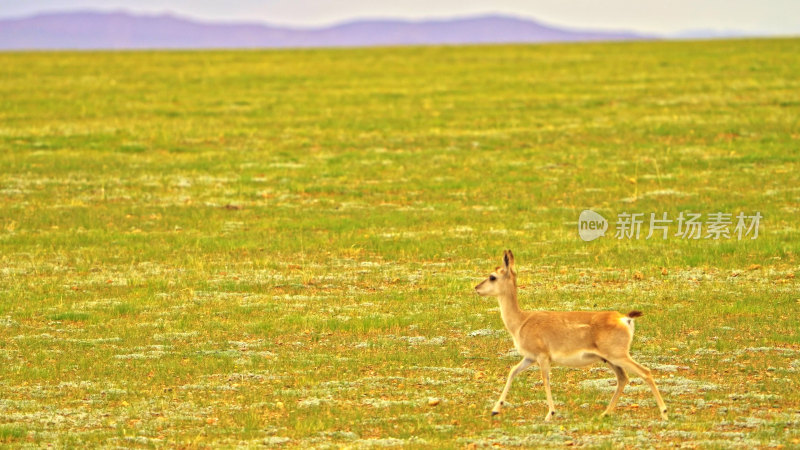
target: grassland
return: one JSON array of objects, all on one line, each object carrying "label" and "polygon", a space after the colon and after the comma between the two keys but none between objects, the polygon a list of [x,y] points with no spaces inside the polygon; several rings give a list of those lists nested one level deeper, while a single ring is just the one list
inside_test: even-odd
[{"label": "grassland", "polygon": [[[285,51],[79,53],[0,53],[0,443],[18,446],[84,446],[479,447],[499,445],[617,447],[797,447],[800,443],[800,294],[796,279],[800,266],[800,51],[798,39],[704,42]],[[614,388],[609,369],[553,369],[553,391],[560,417],[544,424],[545,396],[535,369],[517,378],[502,416],[488,416],[515,357],[493,300],[476,297],[471,288],[497,264],[504,247],[516,251],[523,308],[642,310],[632,353],[652,368],[670,409],[671,421],[660,422],[650,394],[640,382],[628,387],[615,417],[598,418]],[[614,239],[612,234],[589,243],[578,239],[576,218],[582,209],[593,209],[613,221],[620,212],[763,214],[758,239]]]}]

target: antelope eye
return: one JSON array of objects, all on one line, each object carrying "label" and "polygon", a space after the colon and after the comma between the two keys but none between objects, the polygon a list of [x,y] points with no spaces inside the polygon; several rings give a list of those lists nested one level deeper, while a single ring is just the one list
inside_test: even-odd
[{"label": "antelope eye", "polygon": [[490,275],[489,280],[492,281],[496,281],[496,277],[494,275]]}]

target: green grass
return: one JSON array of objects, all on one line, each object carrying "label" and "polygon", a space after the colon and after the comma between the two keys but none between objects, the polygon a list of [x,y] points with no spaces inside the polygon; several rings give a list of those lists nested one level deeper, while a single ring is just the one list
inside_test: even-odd
[{"label": "green grass", "polygon": [[26,431],[25,429],[13,426],[4,425],[0,427],[0,443],[9,443],[18,442],[22,440],[26,435]]},{"label": "green grass", "polygon": [[[777,40],[280,51],[0,53],[3,81],[0,85],[0,442],[14,445],[103,446],[370,446],[446,447],[520,445],[755,447],[800,444],[800,334],[798,274],[800,191],[800,40]],[[553,391],[561,417],[544,424],[545,396],[536,369],[517,378],[502,416],[488,416],[515,359],[494,300],[478,298],[471,288],[497,265],[503,248],[515,250],[523,308],[643,310],[632,349],[635,358],[653,369],[673,419],[661,423],[648,390],[640,383],[627,387],[615,418],[598,419],[613,391],[609,369],[553,369]],[[667,213],[673,220],[681,212],[763,214],[759,239],[644,240],[613,239],[613,223],[620,212]],[[588,208],[612,221],[608,236],[588,243],[578,239],[577,217]]]}]

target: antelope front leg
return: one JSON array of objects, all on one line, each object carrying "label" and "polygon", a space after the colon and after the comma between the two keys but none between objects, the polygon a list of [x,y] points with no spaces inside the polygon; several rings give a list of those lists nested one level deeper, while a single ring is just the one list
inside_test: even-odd
[{"label": "antelope front leg", "polygon": [[507,395],[511,386],[513,380],[516,375],[521,372],[528,368],[533,362],[532,360],[525,358],[521,361],[511,369],[505,386],[500,397],[494,406],[491,412],[492,417],[499,413]]},{"label": "antelope front leg", "polygon": [[548,406],[548,412],[545,421],[550,421],[555,415],[555,411],[554,402],[552,397],[550,383],[549,379],[550,369],[550,363],[549,359],[545,357],[541,357],[538,361],[540,368],[544,386],[545,388]]}]

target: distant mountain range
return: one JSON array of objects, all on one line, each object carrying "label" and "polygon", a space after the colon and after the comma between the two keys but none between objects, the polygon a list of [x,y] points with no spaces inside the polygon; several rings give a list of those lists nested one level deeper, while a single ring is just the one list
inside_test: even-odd
[{"label": "distant mountain range", "polygon": [[241,48],[342,47],[405,45],[560,42],[637,40],[651,37],[629,32],[609,32],[562,29],[519,18],[500,16],[483,16],[463,19],[416,21],[384,20],[367,20],[314,29],[290,28],[251,23],[204,23],[170,15],[145,16],[119,12],[72,12],[39,15],[27,18],[0,20],[0,49],[56,49]]},{"label": "distant mountain range", "polygon": [[616,32],[566,29],[545,25],[532,20],[505,16],[484,16],[447,20],[403,21],[399,20],[366,20],[313,29],[291,28],[252,23],[206,23],[170,15],[147,16],[120,12],[69,12],[38,15],[26,18],[0,20],[0,49],[7,50],[42,49],[150,49],[253,48],[358,47],[371,46],[504,43],[524,43],[639,40],[654,39],[659,37],[623,31]]}]

